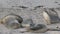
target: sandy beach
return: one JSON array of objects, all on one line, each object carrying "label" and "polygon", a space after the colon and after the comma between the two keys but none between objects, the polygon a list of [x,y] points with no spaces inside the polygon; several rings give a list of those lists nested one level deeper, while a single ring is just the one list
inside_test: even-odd
[{"label": "sandy beach", "polygon": [[[11,13],[17,14],[23,18],[23,20],[27,20],[25,19],[31,18],[32,19],[34,23],[39,24],[45,24],[46,26],[46,22],[45,22],[42,14],[44,10],[43,8],[55,8],[56,12],[57,11],[59,18],[60,16],[60,5],[60,0],[0,0],[0,18],[2,18],[7,15]],[[0,28],[0,34],[59,34],[60,32],[60,31],[48,31],[44,33],[32,33],[30,32],[20,33],[20,30],[19,29],[13,30],[8,29],[3,25],[1,23]],[[47,25],[48,28],[56,28],[56,26],[60,27],[60,23],[55,24]],[[19,6],[25,6],[27,8],[22,8]],[[44,7],[39,7],[36,6],[42,6]],[[37,7],[38,8],[34,8],[36,7]],[[56,9],[57,8],[59,8],[59,9]]]}]

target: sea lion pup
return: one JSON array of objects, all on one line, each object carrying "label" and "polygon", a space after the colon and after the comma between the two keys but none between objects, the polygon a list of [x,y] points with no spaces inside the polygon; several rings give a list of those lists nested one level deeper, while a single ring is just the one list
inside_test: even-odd
[{"label": "sea lion pup", "polygon": [[45,12],[44,10],[43,15],[44,19],[47,23],[48,24],[58,23],[59,22],[59,18],[57,12],[53,9],[55,8],[50,8],[46,9],[45,7]]},{"label": "sea lion pup", "polygon": [[41,24],[33,25],[32,23],[31,25],[28,29],[28,32],[40,33],[45,33],[47,31],[47,27],[45,25]]},{"label": "sea lion pup", "polygon": [[22,17],[18,16],[20,15],[12,14],[8,14],[10,15],[7,15],[1,19],[1,23],[3,24],[8,28],[16,29],[22,26],[21,25],[21,24],[23,20]]},{"label": "sea lion pup", "polygon": [[44,33],[48,31],[60,31],[60,29],[58,28],[48,28],[46,25],[42,24],[36,24],[38,25],[34,24],[30,24],[30,26],[31,27],[27,28],[27,32],[38,33]]}]

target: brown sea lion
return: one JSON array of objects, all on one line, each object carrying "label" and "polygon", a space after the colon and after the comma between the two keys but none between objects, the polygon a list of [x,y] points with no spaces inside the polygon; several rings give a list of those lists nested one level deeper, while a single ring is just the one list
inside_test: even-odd
[{"label": "brown sea lion", "polygon": [[6,27],[16,29],[20,27],[23,20],[22,17],[18,16],[20,15],[12,14],[8,14],[10,15],[7,15],[1,19],[1,24],[4,24]]}]

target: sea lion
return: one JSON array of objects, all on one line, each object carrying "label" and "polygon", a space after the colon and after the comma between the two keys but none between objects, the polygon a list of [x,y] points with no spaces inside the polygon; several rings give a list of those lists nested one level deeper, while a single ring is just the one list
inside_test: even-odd
[{"label": "sea lion", "polygon": [[48,31],[60,31],[60,28],[48,28],[46,25],[42,24],[36,24],[38,25],[34,24],[36,25],[31,24],[29,28],[27,28],[27,32],[38,33],[44,33]]},{"label": "sea lion", "polygon": [[23,20],[22,17],[18,16],[20,15],[12,14],[8,14],[10,15],[7,15],[1,19],[1,24],[3,24],[7,27],[9,28],[16,29],[20,27]]},{"label": "sea lion", "polygon": [[28,31],[29,32],[40,33],[45,33],[47,31],[47,27],[45,25],[41,24],[36,24],[38,25],[32,25],[34,26],[31,25],[28,29],[27,27]]},{"label": "sea lion", "polygon": [[45,12],[44,10],[43,15],[44,19],[47,23],[48,24],[58,23],[59,22],[59,18],[57,12],[52,8],[50,8],[46,9],[45,7]]}]

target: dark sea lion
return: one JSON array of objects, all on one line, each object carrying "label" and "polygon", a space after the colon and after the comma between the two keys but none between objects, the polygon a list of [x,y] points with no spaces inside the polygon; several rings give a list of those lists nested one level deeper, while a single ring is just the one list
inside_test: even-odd
[{"label": "dark sea lion", "polygon": [[38,25],[31,26],[28,28],[28,32],[40,33],[43,33],[47,31],[47,27],[45,25],[41,24],[36,24]]}]

